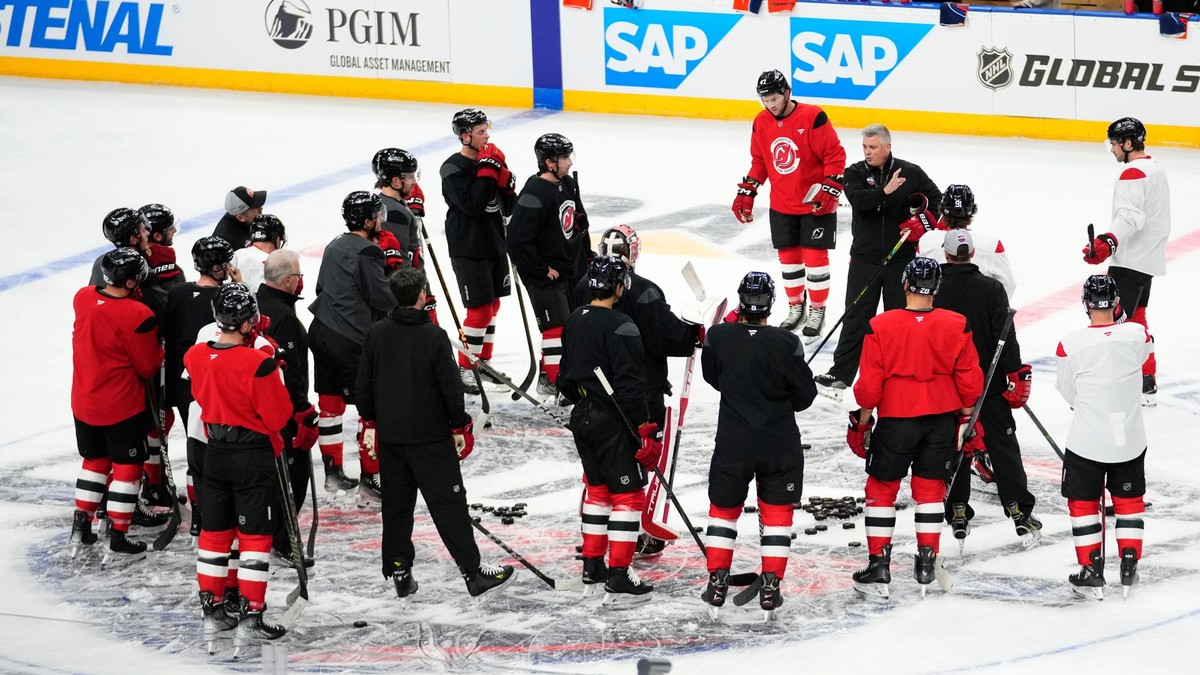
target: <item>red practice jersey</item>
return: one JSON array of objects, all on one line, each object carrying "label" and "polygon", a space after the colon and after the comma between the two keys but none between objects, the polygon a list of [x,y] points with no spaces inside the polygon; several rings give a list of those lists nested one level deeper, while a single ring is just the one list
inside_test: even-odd
[{"label": "red practice jersey", "polygon": [[813,183],[819,183],[827,176],[842,176],[846,165],[846,154],[834,129],[825,112],[818,107],[797,103],[793,112],[781,120],[777,119],[767,110],[760,112],[754,120],[750,147],[752,161],[748,176],[761,183],[771,180],[770,209],[791,215],[811,214],[813,206],[803,201]]},{"label": "red practice jersey", "polygon": [[71,400],[73,417],[93,426],[107,426],[130,418],[145,410],[146,398],[144,381],[157,375],[163,361],[163,350],[159,338],[157,321],[153,312],[144,304],[133,298],[116,298],[102,293],[99,287],[89,286],[78,290],[73,301],[75,319],[72,339],[73,351],[73,372]]},{"label": "red practice jersey", "polygon": [[283,446],[281,431],[292,415],[293,408],[289,394],[280,376],[274,359],[258,349],[242,346],[214,346],[213,341],[195,345],[184,355],[184,365],[192,382],[192,393],[201,410],[201,419],[207,425],[222,425],[239,427],[266,436],[278,458]]},{"label": "red practice jersey", "polygon": [[974,406],[983,389],[984,380],[969,326],[962,314],[942,309],[923,311],[898,309],[885,312],[871,320],[864,340],[860,365],[860,377],[853,390],[860,407],[877,409],[877,417],[905,418],[950,412]]}]

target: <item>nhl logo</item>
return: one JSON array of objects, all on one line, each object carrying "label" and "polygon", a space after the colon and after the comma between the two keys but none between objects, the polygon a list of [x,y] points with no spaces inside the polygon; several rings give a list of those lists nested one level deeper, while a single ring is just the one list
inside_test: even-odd
[{"label": "nhl logo", "polygon": [[1012,55],[1007,49],[998,50],[990,48],[981,48],[977,55],[978,59],[978,68],[977,75],[981,84],[994,91],[1004,88],[1010,85],[1013,79],[1011,67]]}]

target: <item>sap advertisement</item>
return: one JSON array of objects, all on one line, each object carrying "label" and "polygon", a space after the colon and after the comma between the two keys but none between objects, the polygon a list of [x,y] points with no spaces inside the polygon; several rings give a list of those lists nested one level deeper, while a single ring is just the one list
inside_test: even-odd
[{"label": "sap advertisement", "polygon": [[1200,126],[1200,39],[1183,40],[1160,37],[1156,20],[992,11],[985,7],[971,7],[965,27],[942,27],[936,7],[802,4],[790,15],[736,13],[711,3],[696,12],[697,3],[646,0],[641,9],[607,6],[590,12],[562,9],[563,80],[566,93],[610,94],[623,103],[613,108],[637,110],[628,95],[755,102],[754,80],[762,70],[777,69],[787,74],[797,98],[830,106],[1104,121],[1122,115],[1150,116],[1162,124]]}]

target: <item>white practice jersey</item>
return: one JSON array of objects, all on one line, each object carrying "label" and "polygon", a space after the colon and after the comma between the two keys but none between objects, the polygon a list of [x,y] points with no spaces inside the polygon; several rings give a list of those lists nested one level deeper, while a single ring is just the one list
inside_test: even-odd
[{"label": "white practice jersey", "polygon": [[1116,463],[1134,459],[1146,449],[1147,443],[1142,411],[1142,365],[1151,352],[1150,338],[1143,326],[1130,322],[1086,327],[1064,336],[1057,349],[1057,388],[1074,410],[1065,446],[1079,456],[1099,462]]},{"label": "white practice jersey", "polygon": [[264,280],[265,261],[269,254],[254,246],[236,250],[234,255],[233,266],[240,271],[243,283],[249,288],[252,293],[257,294],[259,286]]},{"label": "white practice jersey", "polygon": [[1159,163],[1151,157],[1147,156],[1125,163],[1114,188],[1111,225],[1109,231],[1117,238],[1118,247],[1109,260],[1110,265],[1130,269],[1153,276],[1166,274],[1166,250],[1171,228],[1169,185],[1165,172]]},{"label": "white practice jersey", "polygon": [[[968,226],[975,246],[975,251],[972,261],[980,270],[986,276],[1000,281],[1004,287],[1011,305],[1015,293],[1016,283],[1012,268],[1001,241]],[[918,256],[932,258],[940,264],[946,263],[943,246],[946,230],[934,230],[924,233],[918,243]]]}]

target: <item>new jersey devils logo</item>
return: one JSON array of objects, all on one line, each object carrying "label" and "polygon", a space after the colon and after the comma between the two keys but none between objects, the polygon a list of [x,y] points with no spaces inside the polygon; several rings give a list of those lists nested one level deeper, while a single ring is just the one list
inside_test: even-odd
[{"label": "new jersey devils logo", "polygon": [[571,239],[575,233],[575,204],[573,200],[567,200],[560,205],[559,210],[559,215],[560,225],[565,239]]},{"label": "new jersey devils logo", "polygon": [[781,136],[773,141],[771,147],[771,152],[772,160],[778,173],[783,175],[790,174],[799,167],[798,147],[791,139],[785,136]]}]

